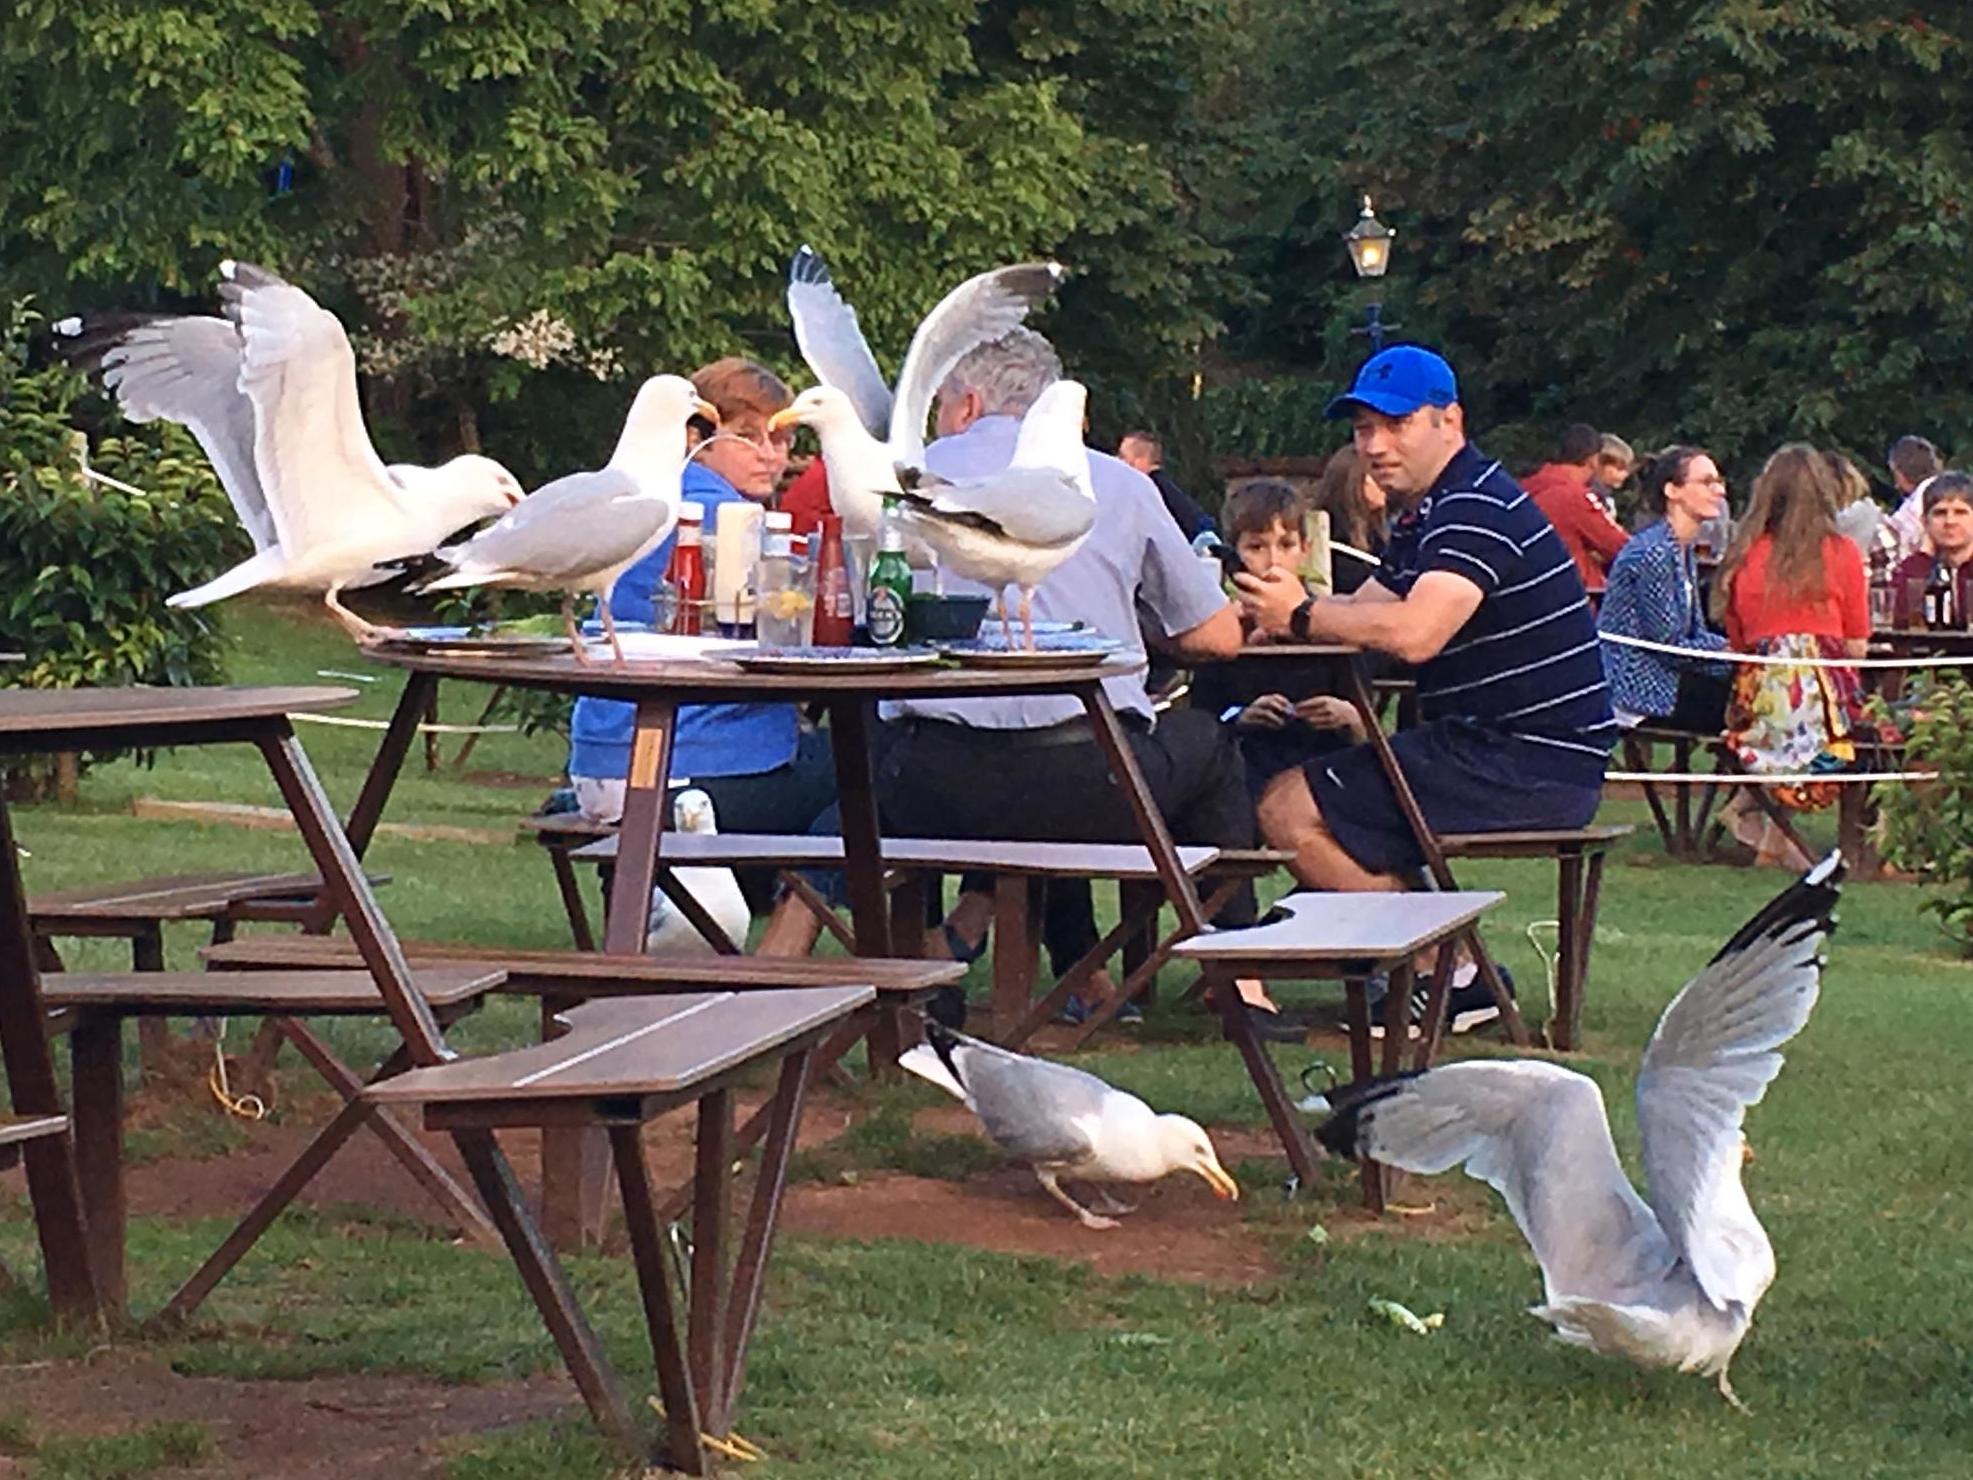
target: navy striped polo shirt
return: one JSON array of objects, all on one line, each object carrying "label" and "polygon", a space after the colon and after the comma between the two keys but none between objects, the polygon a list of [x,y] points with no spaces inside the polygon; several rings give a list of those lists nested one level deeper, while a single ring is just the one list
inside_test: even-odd
[{"label": "navy striped polo shirt", "polygon": [[1479,607],[1442,651],[1417,669],[1419,708],[1424,720],[1461,717],[1552,752],[1561,778],[1598,784],[1617,731],[1601,661],[1596,624],[1573,560],[1539,507],[1500,466],[1467,443],[1454,455],[1424,498],[1396,524],[1377,581],[1402,598],[1426,571],[1449,571],[1477,585],[1484,595]]}]

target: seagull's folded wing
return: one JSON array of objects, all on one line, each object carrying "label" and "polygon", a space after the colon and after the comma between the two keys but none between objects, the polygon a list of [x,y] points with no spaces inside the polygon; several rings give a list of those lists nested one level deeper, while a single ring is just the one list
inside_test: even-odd
[{"label": "seagull's folded wing", "polygon": [[251,264],[237,263],[219,291],[229,319],[238,325],[244,350],[238,385],[253,404],[256,423],[255,455],[260,481],[282,544],[291,556],[399,521],[405,512],[402,494],[373,447],[362,419],[353,350],[339,321],[302,290]]},{"label": "seagull's folded wing", "polygon": [[568,475],[542,486],[472,540],[440,553],[460,572],[504,572],[550,585],[558,581],[576,581],[634,557],[663,517],[663,507],[641,500],[639,484],[631,475],[614,468]]},{"label": "seagull's folded wing", "polygon": [[1095,519],[1095,504],[1078,490],[1072,480],[1050,471],[1010,468],[1000,473],[931,486],[929,497],[907,499],[907,506],[925,516],[971,523],[1024,545],[1047,549],[1069,545],[1089,534]]},{"label": "seagull's folded wing", "polygon": [[952,1053],[958,1077],[990,1137],[1013,1156],[1033,1164],[1081,1160],[1093,1150],[1093,1130],[1101,1119],[1107,1098],[1121,1093],[1094,1076],[1070,1067],[1016,1054],[976,1040],[960,1038]]},{"label": "seagull's folded wing", "polygon": [[1550,1301],[1564,1295],[1619,1298],[1660,1276],[1670,1264],[1670,1250],[1649,1206],[1636,1194],[1617,1157],[1600,1091],[1592,1080],[1576,1072],[1538,1061],[1513,1060],[1451,1064],[1354,1094],[1330,1095],[1345,1126],[1354,1118],[1355,1146],[1341,1148],[1329,1123],[1320,1134],[1332,1148],[1361,1150],[1380,1162],[1429,1175],[1458,1165],[1502,1194],[1542,1268]]},{"label": "seagull's folded wing", "polygon": [[892,393],[859,326],[855,309],[840,296],[821,257],[805,244],[791,261],[786,298],[797,343],[805,361],[818,380],[847,394],[866,430],[879,439],[886,435],[892,408]]},{"label": "seagull's folded wing", "polygon": [[1837,895],[1840,865],[1833,856],[1762,909],[1681,991],[1663,1013],[1643,1058],[1636,1091],[1650,1205],[1709,1300],[1720,1307],[1756,1300],[1773,1270],[1764,1239],[1756,1249],[1743,1234],[1747,1204],[1741,1184],[1741,1128],[1746,1107],[1758,1102],[1783,1063],[1779,1048],[1803,1027],[1819,994],[1819,957]]}]

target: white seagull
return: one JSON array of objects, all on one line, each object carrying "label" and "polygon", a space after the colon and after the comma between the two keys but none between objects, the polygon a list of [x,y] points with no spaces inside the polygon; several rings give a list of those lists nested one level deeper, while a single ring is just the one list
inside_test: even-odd
[{"label": "white seagull", "polygon": [[[959,1034],[929,1019],[924,1026],[929,1040],[902,1054],[899,1066],[962,1100],[980,1119],[990,1138],[1009,1154],[1030,1165],[1043,1188],[1091,1230],[1116,1228],[1115,1219],[1093,1213],[1073,1200],[1058,1184],[1063,1176],[1091,1183],[1144,1183],[1187,1170],[1201,1177],[1221,1199],[1238,1199],[1238,1186],[1220,1163],[1205,1130],[1186,1116],[1154,1113],[1144,1101],[1080,1070],[1017,1053]],[[1111,1212],[1130,1211],[1106,1200]]]},{"label": "white seagull", "polygon": [[[744,951],[752,914],[731,868],[707,866],[673,869],[673,877],[698,903],[732,942]],[[653,892],[652,911],[646,937],[646,951],[655,954],[703,954],[716,949],[660,889]],[[673,802],[674,830],[708,836],[717,834],[716,812],[710,796],[700,788],[682,791]]]},{"label": "white seagull", "polygon": [[685,377],[662,375],[648,379],[637,394],[612,457],[603,469],[570,474],[545,484],[472,540],[435,552],[453,569],[422,587],[427,592],[484,585],[563,593],[563,618],[578,662],[587,662],[573,607],[577,593],[597,596],[605,633],[618,664],[624,659],[609,601],[621,574],[660,545],[675,528],[681,503],[680,478],[686,455],[686,423],[695,413],[717,423],[718,414]]},{"label": "white seagull", "polygon": [[[900,467],[914,473],[923,467],[926,424],[935,395],[965,354],[1019,326],[1032,308],[1055,290],[1068,271],[1055,262],[1010,265],[978,274],[948,292],[915,330],[894,390],[888,385],[858,324],[856,312],[839,294],[821,257],[805,244],[790,263],[787,299],[798,347],[817,380],[845,396],[860,436],[838,435],[833,451],[825,439],[823,453],[832,504],[852,537],[875,537],[886,497],[896,495]],[[783,411],[769,426],[796,420]]]},{"label": "white seagull", "polygon": [[223,316],[124,318],[98,330],[79,317],[55,325],[83,354],[98,353],[105,384],[134,421],[162,418],[185,425],[205,449],[256,549],[256,555],[204,585],[169,598],[171,608],[195,608],[259,587],[322,591],[329,610],[362,642],[379,632],[340,603],[342,589],[380,579],[379,565],[431,552],[448,534],[518,504],[522,490],[510,471],[488,457],[466,454],[435,468],[383,464],[372,445],[361,415],[353,350],[339,321],[303,291],[260,267],[228,260],[220,266]]},{"label": "white seagull", "polygon": [[1503,1194],[1543,1271],[1544,1303],[1531,1309],[1562,1341],[1635,1362],[1716,1376],[1720,1394],[1742,1411],[1727,1369],[1776,1270],[1773,1250],[1742,1185],[1744,1115],[1783,1066],[1779,1048],[1803,1027],[1818,996],[1822,947],[1830,930],[1843,865],[1834,853],[1749,920],[1664,1011],[1643,1056],[1635,1097],[1650,1201],[1640,1198],[1618,1160],[1599,1089],[1587,1076],[1541,1061],[1464,1062],[1329,1093],[1335,1114],[1317,1132],[1328,1148],[1423,1174],[1459,1165]]}]

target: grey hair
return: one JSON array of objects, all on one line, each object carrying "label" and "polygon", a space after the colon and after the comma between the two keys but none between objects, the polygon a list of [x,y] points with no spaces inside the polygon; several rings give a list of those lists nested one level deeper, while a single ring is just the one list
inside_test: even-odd
[{"label": "grey hair", "polygon": [[984,414],[1024,415],[1048,385],[1063,378],[1063,367],[1057,351],[1042,334],[1024,327],[1016,327],[997,339],[977,346],[961,358],[941,388],[941,393],[957,396],[971,390],[980,396]]}]

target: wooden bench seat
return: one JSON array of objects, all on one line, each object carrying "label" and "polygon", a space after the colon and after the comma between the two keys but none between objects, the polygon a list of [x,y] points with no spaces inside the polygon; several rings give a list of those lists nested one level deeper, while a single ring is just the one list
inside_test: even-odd
[{"label": "wooden bench seat", "polygon": [[[1173,957],[1198,964],[1204,971],[1228,1038],[1238,1047],[1296,1175],[1305,1183],[1313,1177],[1317,1154],[1302,1119],[1234,984],[1239,977],[1273,980],[1341,979],[1345,982],[1353,1080],[1360,1082],[1373,1074],[1367,987],[1373,973],[1388,972],[1382,1074],[1401,1071],[1413,996],[1414,961],[1422,952],[1441,946],[1412,1067],[1428,1067],[1443,1020],[1455,952],[1449,947],[1505,896],[1492,890],[1400,893],[1298,893],[1278,901],[1275,913],[1283,916],[1246,929],[1209,931],[1176,944]],[[1382,1208],[1383,1184],[1380,1171],[1366,1160],[1363,1167],[1364,1197],[1373,1210]]]},{"label": "wooden bench seat", "polygon": [[[43,998],[51,1009],[111,1010],[123,1016],[330,1015],[377,1015],[386,1012],[385,1001],[367,971],[318,969],[256,972],[213,972],[54,973],[43,979]],[[413,979],[422,994],[436,1010],[468,1003],[505,984],[507,974],[496,965],[424,962],[414,965]],[[352,947],[348,964],[359,966]]]},{"label": "wooden bench seat", "polygon": [[565,812],[521,819],[520,827],[548,852],[559,895],[569,922],[576,947],[581,950],[596,950],[596,939],[570,858],[572,850],[617,833],[617,824],[600,822],[579,812]]},{"label": "wooden bench seat", "polygon": [[[562,1014],[566,1035],[541,1045],[409,1071],[367,1091],[372,1104],[422,1107],[427,1126],[451,1131],[497,1213],[519,1194],[492,1147],[494,1128],[601,1127],[608,1133],[665,1419],[664,1467],[699,1476],[710,1472],[707,1437],[724,1438],[731,1430],[817,1046],[829,1032],[873,1002],[869,986],[794,991],[725,992],[587,1005]],[[555,1256],[530,1228],[509,1217],[501,1225],[526,1287],[561,1346],[593,1415],[625,1447],[641,1452],[640,1425]],[[650,1182],[642,1145],[643,1122],[686,1104],[697,1108],[689,1263],[683,1302],[672,1292],[670,1240]],[[742,1218],[735,1220],[733,1083],[746,1069],[779,1062],[760,1165]],[[736,1221],[742,1231],[735,1248],[728,1240]]]},{"label": "wooden bench seat", "polygon": [[[1035,877],[1157,879],[1157,872],[1148,849],[1138,844],[1117,844],[885,838],[880,847],[885,867],[940,872],[978,871]],[[659,859],[667,866],[721,867],[828,867],[841,864],[844,854],[842,838],[828,835],[666,833]],[[619,840],[612,835],[572,851],[572,859],[586,863],[615,862]],[[1221,855],[1214,847],[1181,847],[1178,851],[1183,866],[1194,875],[1211,867]]]}]

